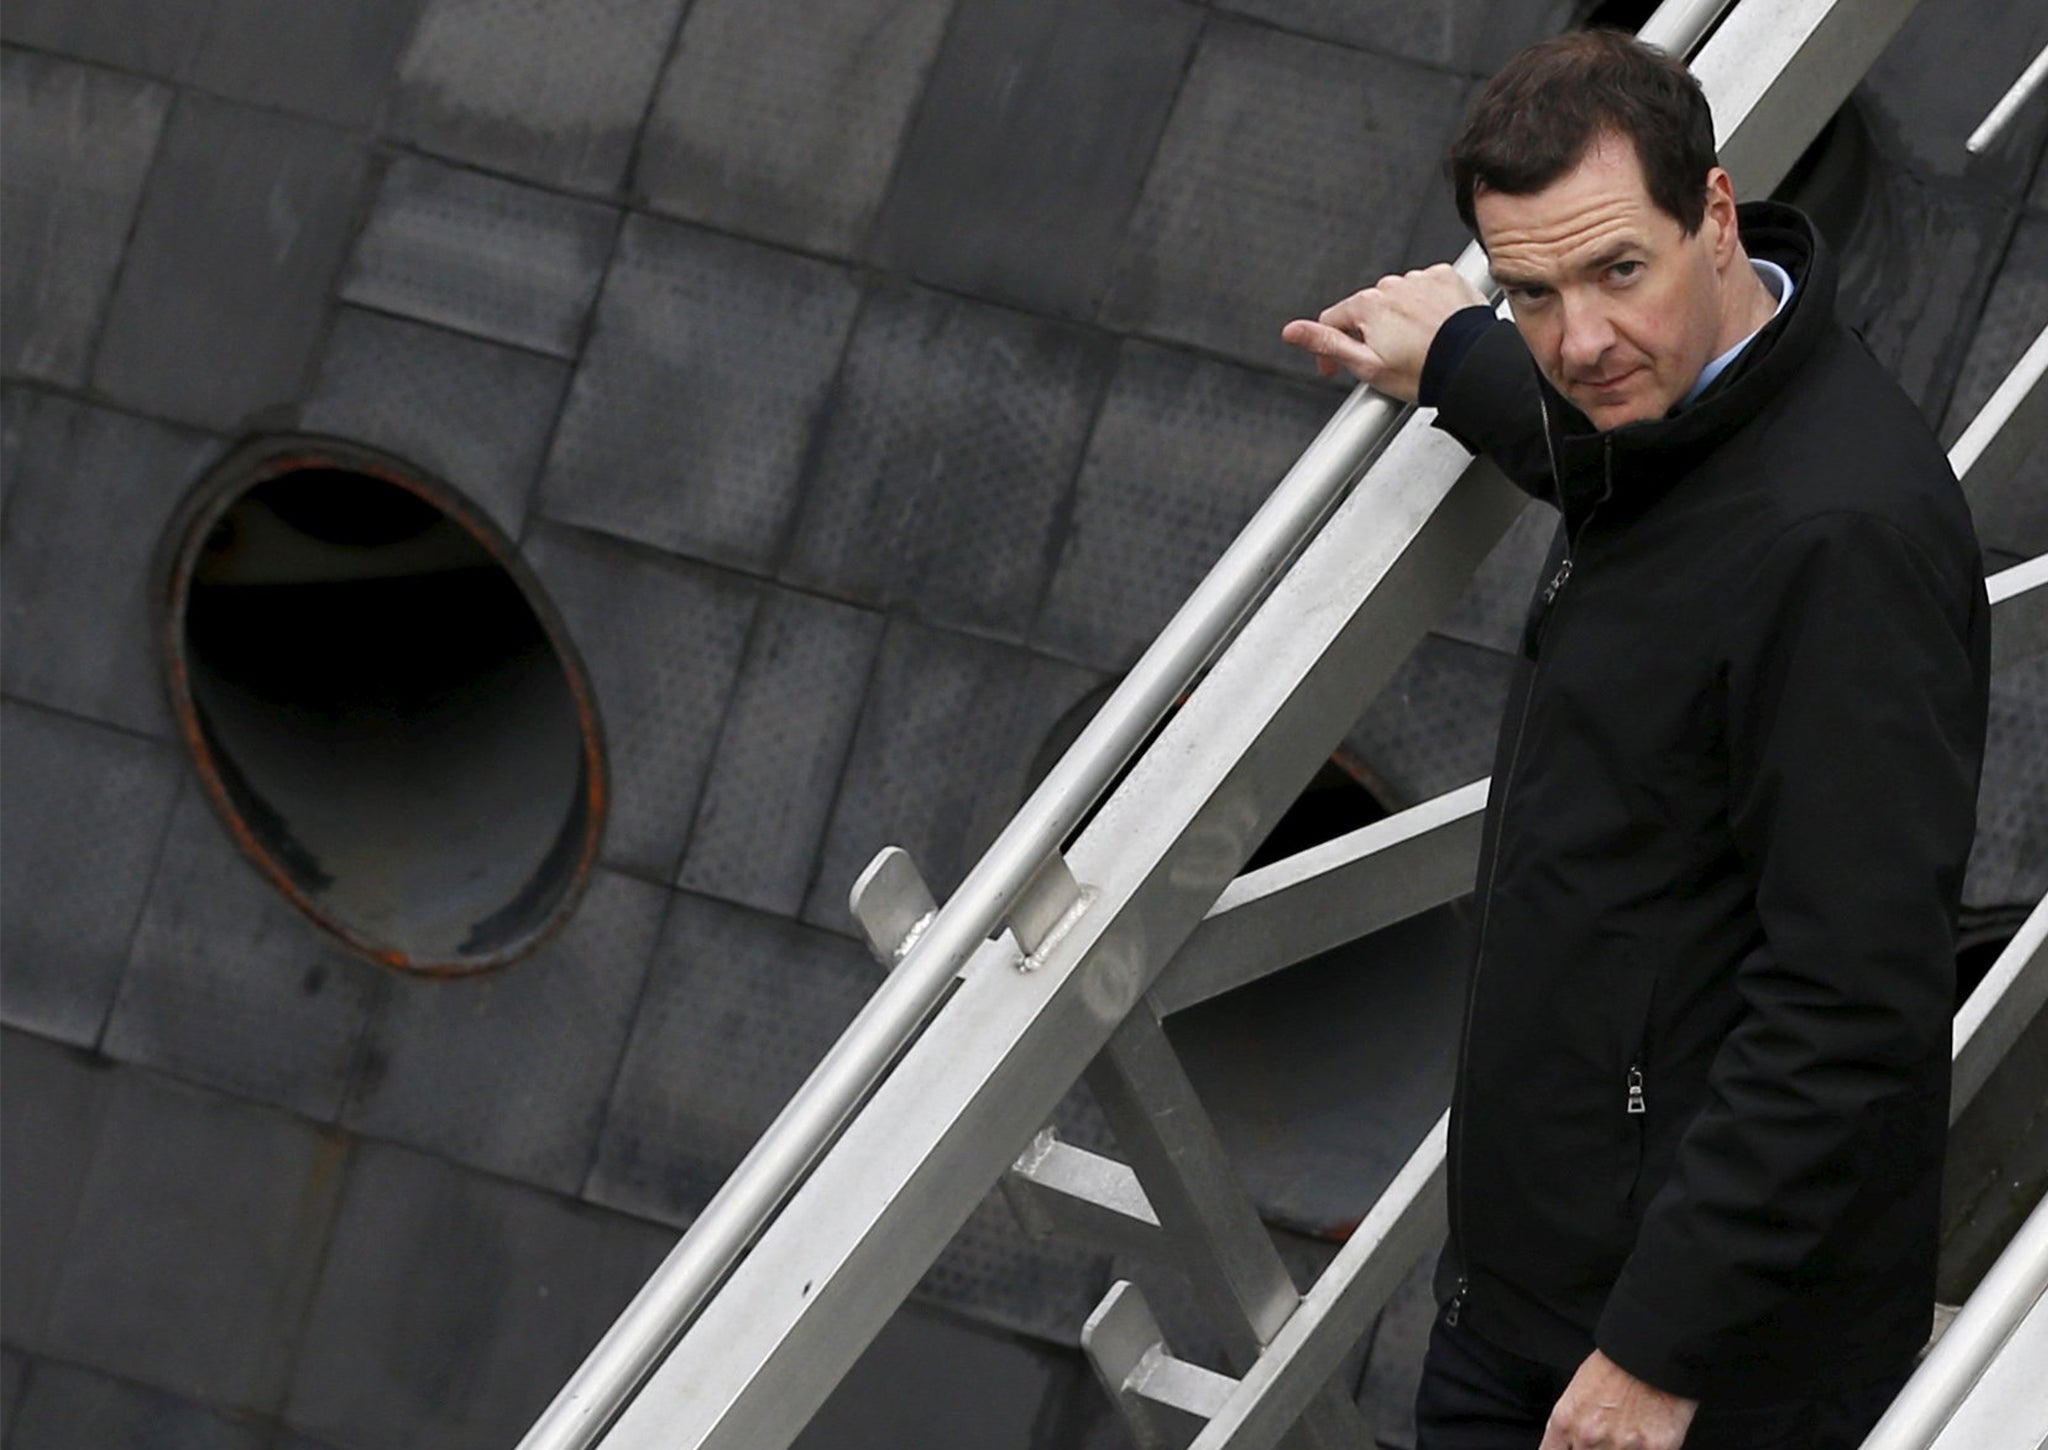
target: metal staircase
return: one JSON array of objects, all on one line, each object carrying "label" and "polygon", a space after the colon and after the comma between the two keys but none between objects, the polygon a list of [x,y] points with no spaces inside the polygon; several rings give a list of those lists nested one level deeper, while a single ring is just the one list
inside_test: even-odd
[{"label": "metal staircase", "polygon": [[[853,889],[854,911],[889,977],[523,1442],[524,1450],[760,1450],[788,1444],[998,1179],[1026,1225],[1169,1261],[1184,1272],[1217,1327],[1230,1375],[1175,1358],[1135,1285],[1118,1283],[1088,1320],[1083,1345],[1140,1446],[1333,1449],[1371,1443],[1354,1404],[1329,1380],[1407,1272],[1441,1233],[1445,1126],[1440,1119],[1314,1286],[1298,1294],[1161,1028],[1162,1017],[1471,891],[1484,781],[1243,877],[1241,866],[1521,509],[1522,495],[1417,414],[1357,389],[948,902],[937,904],[902,851],[884,850]],[[1692,53],[1719,120],[1721,156],[1746,196],[1772,190],[1914,8],[1900,0],[1669,0],[1640,34],[1676,53]],[[2047,915],[2038,911],[1957,1020],[1957,1112],[2048,994]],[[2011,467],[2048,425],[2046,333],[1951,454],[1967,489]],[[2048,555],[1993,580],[1996,661],[2008,662],[2048,646]],[[1085,1073],[1125,1157],[1113,1162],[1039,1131],[1062,1096]],[[1459,265],[1476,282],[1485,265],[1474,247]]]}]

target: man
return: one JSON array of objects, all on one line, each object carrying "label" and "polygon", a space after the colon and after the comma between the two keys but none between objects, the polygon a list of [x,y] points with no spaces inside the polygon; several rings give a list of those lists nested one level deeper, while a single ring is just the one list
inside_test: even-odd
[{"label": "man", "polygon": [[1283,336],[1391,395],[1437,407],[1440,425],[1563,514],[1528,620],[1493,777],[1478,882],[1478,930],[1452,1114],[1449,1241],[1418,1408],[1423,1450],[1857,1446],[1905,1377],[1930,1325],[1948,1078],[1954,923],[1971,836],[1988,695],[1988,609],[1970,517],[1941,451],[1907,399],[1833,314],[1834,266],[1806,218],[1780,205],[1737,206],[1702,94],[1680,64],[1615,33],[1578,32],[1523,52],[1481,94],[1451,156],[1458,201],[1510,302],[1514,325],[1497,321],[1447,266],[1385,280]]}]

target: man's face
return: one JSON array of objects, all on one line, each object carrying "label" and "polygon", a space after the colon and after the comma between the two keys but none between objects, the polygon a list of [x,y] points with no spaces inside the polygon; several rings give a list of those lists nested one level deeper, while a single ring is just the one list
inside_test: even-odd
[{"label": "man's face", "polygon": [[1723,326],[1724,284],[1735,243],[1732,193],[1718,168],[1710,180],[1707,218],[1692,236],[1651,200],[1632,143],[1612,136],[1597,139],[1574,169],[1540,192],[1519,196],[1480,189],[1474,198],[1475,215],[1494,276],[1509,297],[1514,319],[1543,373],[1602,430],[1661,416],[1684,395],[1713,356]]}]

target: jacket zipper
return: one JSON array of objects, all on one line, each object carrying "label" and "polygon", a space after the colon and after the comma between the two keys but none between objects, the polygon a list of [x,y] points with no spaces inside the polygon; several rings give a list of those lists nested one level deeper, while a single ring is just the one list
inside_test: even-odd
[{"label": "jacket zipper", "polygon": [[1624,1112],[1632,1122],[1633,1131],[1629,1136],[1631,1151],[1622,1196],[1623,1212],[1629,1216],[1634,1216],[1644,1170],[1647,1147],[1647,1130],[1646,1065],[1651,1046],[1651,1028],[1654,1017],[1654,982],[1652,982],[1636,1026],[1634,1050],[1626,1071]]},{"label": "jacket zipper", "polygon": [[1623,1200],[1624,1213],[1633,1215],[1642,1176],[1647,1134],[1645,1084],[1645,1070],[1640,1058],[1628,1068],[1626,1076],[1627,1093],[1625,1113],[1635,1119],[1634,1152]]},{"label": "jacket zipper", "polygon": [[[1467,1065],[1479,977],[1483,967],[1494,888],[1497,879],[1501,842],[1497,834],[1489,870],[1460,1039],[1459,1063]],[[1469,1292],[1469,1263],[1463,1235],[1462,1195],[1453,1194],[1448,1203],[1451,1238],[1456,1249],[1460,1272],[1444,1317],[1447,1326],[1457,1327]],[[1540,652],[1533,662],[1528,688],[1524,694],[1509,755],[1507,778],[1502,784],[1500,820],[1505,827],[1509,795],[1518,768],[1521,748],[1543,660]],[[1544,589],[1545,607],[1554,610],[1572,574],[1574,541],[1568,516],[1565,521],[1566,551],[1558,569]],[[1562,515],[1564,480],[1558,461],[1547,404],[1538,388],[1538,399],[1546,445]],[[1580,524],[1582,530],[1600,505],[1612,492],[1612,439],[1602,437],[1603,491]],[[1452,1164],[1462,1185],[1464,1134],[1461,1114],[1451,1146]],[[1638,1094],[1632,1091],[1630,1112],[1637,1111]],[[1553,612],[1549,632],[1555,633],[1555,616]]]}]

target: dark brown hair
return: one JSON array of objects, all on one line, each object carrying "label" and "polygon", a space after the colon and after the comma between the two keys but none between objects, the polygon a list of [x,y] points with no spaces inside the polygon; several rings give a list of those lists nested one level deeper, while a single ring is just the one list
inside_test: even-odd
[{"label": "dark brown hair", "polygon": [[1707,174],[1717,163],[1711,112],[1700,86],[1680,61],[1615,30],[1593,29],[1570,32],[1524,49],[1490,80],[1475,101],[1447,160],[1459,214],[1475,234],[1474,194],[1481,187],[1515,196],[1540,192],[1574,168],[1599,136],[1611,133],[1632,141],[1653,203],[1680,222],[1688,236],[1698,230],[1704,214]]}]

